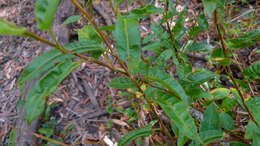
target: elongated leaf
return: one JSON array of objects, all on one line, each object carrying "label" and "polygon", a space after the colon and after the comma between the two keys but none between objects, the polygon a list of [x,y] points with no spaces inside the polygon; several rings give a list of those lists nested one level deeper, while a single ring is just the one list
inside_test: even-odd
[{"label": "elongated leaf", "polygon": [[221,106],[221,107],[225,112],[232,111],[232,110],[237,104],[237,103],[236,99],[229,97],[231,98],[227,98],[222,101]]},{"label": "elongated leaf", "polygon": [[132,13],[140,15],[144,15],[142,14],[148,15],[157,13],[161,13],[164,11],[160,8],[158,8],[153,5],[148,5],[142,8],[136,9],[131,12]]},{"label": "elongated leaf", "polygon": [[60,0],[36,0],[35,7],[35,13],[37,20],[37,24],[38,28],[42,30],[46,30],[50,28],[53,22],[55,16],[56,10],[57,6],[58,7]]},{"label": "elongated leaf", "polygon": [[189,112],[188,106],[186,103],[182,102],[176,102],[174,103],[171,98],[167,100],[164,100],[159,98],[157,101],[161,107],[162,107],[165,112],[175,124],[178,129],[182,131],[183,135],[187,137],[200,142],[200,143],[204,143],[200,140],[200,138],[197,132],[197,128]]},{"label": "elongated leaf", "polygon": [[204,9],[205,9],[207,15],[211,18],[212,18],[213,14],[213,13],[215,10],[217,6],[217,0],[203,0]]},{"label": "elongated leaf", "polygon": [[220,120],[219,115],[216,108],[214,104],[212,102],[212,104],[208,106],[208,107],[204,113],[204,118],[201,122],[200,131],[200,136],[201,138],[205,143],[209,143],[219,139],[222,137],[222,133],[220,124]]},{"label": "elongated leaf", "polygon": [[103,43],[103,40],[102,39],[96,31],[92,26],[87,25],[85,26],[81,29],[78,30],[78,37],[80,41],[88,40],[89,41],[97,43]]},{"label": "elongated leaf", "polygon": [[131,143],[133,140],[139,137],[146,137],[152,134],[153,132],[154,131],[150,129],[152,128],[148,126],[148,127],[143,128],[135,130],[129,132],[120,139],[118,143],[118,146],[124,146]]},{"label": "elongated leaf", "polygon": [[114,34],[116,41],[117,50],[120,58],[121,59],[124,61],[133,61],[138,62],[138,60],[140,60],[141,53],[140,50],[140,41],[141,41],[140,37],[139,24],[137,19],[127,18],[123,18],[123,17],[119,15],[117,18],[115,30]]},{"label": "elongated leaf", "polygon": [[205,29],[208,29],[209,27],[208,21],[204,13],[203,13],[196,18],[198,18],[199,26]]},{"label": "elongated leaf", "polygon": [[258,61],[249,66],[244,70],[243,75],[248,76],[250,81],[255,79],[260,78],[260,61]]},{"label": "elongated leaf", "polygon": [[197,51],[210,52],[212,48],[213,50],[214,47],[213,46],[207,43],[202,42],[200,43],[194,43],[189,47],[191,48],[187,49],[187,52],[193,52]]},{"label": "elongated leaf", "polygon": [[247,102],[246,100],[246,104],[252,113],[254,117],[258,124],[260,124],[260,97],[256,97],[254,98],[250,98]]},{"label": "elongated leaf", "polygon": [[230,39],[228,42],[228,47],[234,49],[238,49],[247,47],[251,46],[255,43],[259,41],[260,41],[260,29],[256,29],[256,30],[251,31],[244,34],[236,38]]},{"label": "elongated leaf", "polygon": [[135,85],[129,78],[123,77],[118,77],[120,78],[116,78],[112,80],[109,84],[110,87],[118,89],[125,89],[135,87]]},{"label": "elongated leaf", "polygon": [[202,122],[201,123],[200,131],[215,130],[220,130],[221,126],[220,128],[220,121],[218,112],[214,104],[212,102],[212,104],[208,106],[208,107],[204,113],[204,118]]},{"label": "elongated leaf", "polygon": [[221,124],[224,129],[229,130],[233,130],[234,128],[234,122],[231,116],[228,114],[224,112],[223,111],[220,115]]},{"label": "elongated leaf", "polygon": [[213,142],[222,138],[223,134],[221,130],[208,130],[200,132],[200,134],[199,134],[204,143],[208,143],[206,144]]},{"label": "elongated leaf", "polygon": [[178,129],[178,128],[172,120],[171,121],[171,126],[173,131],[176,137],[177,136],[178,137],[177,144],[177,146],[183,146],[188,140],[188,138],[184,135],[182,130],[180,129]]},{"label": "elongated leaf", "polygon": [[167,84],[168,85],[168,89],[175,93],[180,97],[181,97],[181,98],[186,104],[190,104],[191,102],[191,98],[188,96],[187,95],[183,88],[178,82],[179,81],[177,81],[172,78],[169,78],[163,81],[163,82]]},{"label": "elongated leaf", "polygon": [[210,92],[214,97],[214,100],[224,99],[229,97],[230,90],[226,88],[217,88],[213,90]]},{"label": "elongated leaf", "polygon": [[46,98],[53,92],[55,91],[57,87],[66,76],[70,74],[70,72],[80,65],[80,63],[78,62],[74,62],[74,63],[69,59],[59,64],[54,68],[49,71],[44,77],[37,81],[33,87],[29,90],[28,96],[25,104],[26,112],[25,116],[24,118],[28,121],[26,122],[30,123],[38,117],[44,110]]},{"label": "elongated leaf", "polygon": [[185,92],[183,88],[179,83],[179,82],[173,79],[172,76],[171,76],[160,69],[161,68],[154,67],[149,69],[148,75],[146,75],[146,78],[149,80],[155,81],[159,83],[160,83],[163,88],[166,88],[175,94],[175,96],[179,97],[180,98],[185,102],[190,105],[191,99]]},{"label": "elongated leaf", "polygon": [[248,146],[248,145],[243,143],[237,142],[232,142],[231,141],[230,146]]},{"label": "elongated leaf", "polygon": [[64,23],[62,25],[73,23],[78,21],[81,20],[81,16],[79,15],[73,15],[69,17],[64,21]]},{"label": "elongated leaf", "polygon": [[155,63],[159,65],[162,65],[168,60],[168,58],[169,60],[172,55],[172,50],[170,49],[168,49],[164,51],[160,54],[160,57],[159,55],[155,61]]},{"label": "elongated leaf", "polygon": [[154,51],[155,50],[161,48],[162,45],[161,45],[160,41],[154,41],[148,44],[142,48],[143,51],[150,50]]},{"label": "elongated leaf", "polygon": [[184,80],[180,83],[185,87],[187,87],[184,89],[187,89],[191,87],[196,87],[211,79],[215,78],[217,76],[214,73],[207,70],[200,70],[196,71],[197,72],[190,74],[192,75],[187,76],[187,78],[183,79]]},{"label": "elongated leaf", "polygon": [[[56,49],[43,53],[32,61],[26,66],[17,83],[21,88],[21,91],[23,91],[23,87],[26,83],[27,82],[32,80],[41,75],[41,74],[49,69],[55,65],[53,64],[66,60],[64,59],[73,58],[76,56],[70,55],[66,55],[61,53]],[[74,51],[78,53],[81,53],[89,51],[95,51],[104,52],[98,44],[94,44],[88,41],[84,41],[82,42],[78,42],[72,43],[65,45],[65,48],[69,50]]]},{"label": "elongated leaf", "polygon": [[245,138],[249,139],[253,139],[253,141],[252,146],[258,146],[260,143],[260,129],[254,122],[250,120],[248,124],[246,129]]},{"label": "elongated leaf", "polygon": [[27,31],[26,30],[25,28],[19,27],[12,23],[7,21],[0,18],[0,35],[10,35],[21,36],[25,36]]},{"label": "elongated leaf", "polygon": [[[78,35],[79,41],[89,41],[95,44],[100,44],[101,49],[105,50],[104,49],[104,43],[101,37],[100,36],[92,26],[85,25],[82,29],[78,30]],[[103,52],[98,51],[95,51],[91,52],[91,55],[96,58],[100,58],[99,57]]]},{"label": "elongated leaf", "polygon": [[175,36],[174,39],[178,40],[177,41],[183,37],[186,31],[186,29],[184,25],[185,19],[185,10],[183,10],[180,15],[180,16],[173,29],[174,30],[172,30]]},{"label": "elongated leaf", "polygon": [[15,146],[15,143],[16,131],[17,133],[16,129],[13,129],[10,134],[9,139],[8,146]]}]

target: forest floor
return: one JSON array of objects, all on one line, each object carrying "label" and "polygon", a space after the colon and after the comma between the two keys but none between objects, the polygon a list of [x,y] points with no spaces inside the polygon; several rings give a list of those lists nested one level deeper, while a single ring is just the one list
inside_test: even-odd
[{"label": "forest floor", "polygon": [[[114,142],[118,141],[131,127],[126,121],[130,118],[119,112],[113,112],[113,115],[110,115],[106,108],[107,100],[112,96],[110,103],[113,108],[122,107],[129,107],[129,101],[120,98],[119,91],[106,86],[116,74],[109,70],[97,65],[84,63],[64,80],[55,93],[49,97],[48,105],[52,106],[50,114],[51,120],[47,121],[41,118],[39,129],[47,125],[50,127],[54,125],[54,134],[52,138],[61,140],[69,145],[90,144],[97,144],[102,139],[107,138]],[[17,106],[21,106],[22,102],[20,93],[16,83],[25,66],[33,59],[44,51],[42,44],[29,38],[4,36],[0,36],[0,126],[0,145],[8,145],[9,137],[11,129],[15,126],[16,121],[21,118],[18,113]],[[39,31],[36,26],[36,21],[33,9],[34,7],[34,0],[0,0],[0,17],[22,26],[39,35],[45,37],[48,33]],[[103,0],[96,4],[95,16],[96,20],[100,26],[110,23],[115,23],[115,19],[109,7],[109,2]],[[240,52],[245,64],[257,60],[260,56],[253,54],[255,49],[260,46],[260,42],[253,47],[244,49]],[[179,6],[187,6],[188,11],[193,11],[202,4],[194,0],[182,0]],[[70,31],[70,37],[71,41],[76,40],[76,31],[84,25],[84,22],[80,21],[69,26],[74,29]],[[212,38],[215,38],[214,33],[206,32],[199,37],[200,40]],[[204,65],[203,59],[198,57],[196,62],[199,67]],[[237,15],[233,21],[243,21],[244,16]],[[241,14],[250,10],[249,6],[239,6],[243,9]],[[139,6],[137,2],[130,6],[132,9]],[[47,142],[39,139],[36,142],[43,144]],[[143,32],[149,28],[142,27]],[[113,126],[108,126],[111,121]],[[126,9],[123,5],[121,10]],[[157,139],[162,139],[159,135]]]}]

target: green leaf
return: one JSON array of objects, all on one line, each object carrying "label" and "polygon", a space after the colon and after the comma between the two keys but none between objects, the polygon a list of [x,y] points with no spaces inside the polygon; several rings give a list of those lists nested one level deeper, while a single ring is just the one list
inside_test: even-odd
[{"label": "green leaf", "polygon": [[144,77],[149,80],[155,81],[161,84],[162,87],[166,88],[171,91],[171,92],[175,94],[173,95],[181,99],[188,104],[192,101],[191,100],[189,96],[188,97],[181,85],[168,74],[163,71],[158,67],[152,67],[154,68],[150,68],[147,75]]},{"label": "green leaf", "polygon": [[64,23],[62,25],[73,23],[78,21],[81,20],[81,16],[79,15],[73,15],[69,17],[64,21]]},{"label": "green leaf", "polygon": [[161,13],[164,11],[160,8],[158,8],[153,5],[149,5],[145,6],[145,7],[133,10],[132,13],[140,15],[140,14],[144,14],[148,15],[157,13]]},{"label": "green leaf", "polygon": [[233,130],[234,128],[234,122],[231,116],[228,114],[224,112],[223,111],[220,115],[221,124],[224,129],[229,130]]},{"label": "green leaf", "polygon": [[207,43],[201,42],[199,43],[193,43],[186,52],[196,52],[197,51],[210,52],[211,50],[211,49],[215,48],[211,45]]},{"label": "green leaf", "polygon": [[205,9],[207,15],[211,18],[212,18],[213,14],[213,13],[217,7],[217,0],[203,0],[204,9]]},{"label": "green leaf", "polygon": [[216,100],[222,99],[229,98],[229,96],[230,90],[226,88],[217,88],[215,89],[210,92],[214,97],[215,101]]},{"label": "green leaf", "polygon": [[250,120],[247,126],[245,136],[246,139],[253,139],[253,142],[251,146],[258,146],[260,143],[260,128],[251,120]]},{"label": "green leaf", "polygon": [[51,137],[54,133],[54,129],[52,128],[40,128],[39,131],[39,133],[46,135],[46,137]]},{"label": "green leaf", "polygon": [[187,94],[195,100],[201,98],[209,99],[213,97],[212,96],[209,92],[205,91],[204,90],[197,87],[195,88],[190,88],[186,90],[185,90]]},{"label": "green leaf", "polygon": [[254,80],[255,79],[260,78],[260,61],[258,61],[254,63],[249,66],[243,71],[243,75],[248,76],[250,81]]},{"label": "green leaf", "polygon": [[200,132],[200,134],[199,134],[201,138],[202,141],[207,144],[213,142],[222,138],[223,134],[221,130],[208,130]]},{"label": "green leaf", "polygon": [[163,9],[155,7],[154,5],[147,5],[147,6],[137,9],[132,10],[127,16],[129,18],[144,18],[152,14],[156,14],[164,12],[163,11]]},{"label": "green leaf", "polygon": [[26,122],[30,123],[38,117],[44,110],[46,98],[52,93],[56,90],[57,87],[66,76],[70,74],[70,72],[80,65],[80,62],[74,62],[74,63],[69,59],[68,59],[63,62],[59,64],[48,72],[46,75],[36,82],[34,86],[29,90],[27,98],[25,105],[26,111],[25,116],[24,118],[28,121]]},{"label": "green leaf", "polygon": [[237,103],[236,99],[229,97],[230,98],[226,98],[222,101],[221,105],[221,109],[222,107],[223,111],[228,112],[228,111],[232,111],[232,110],[237,104]]},{"label": "green leaf", "polygon": [[92,26],[87,25],[85,26],[81,29],[78,30],[78,37],[79,41],[83,41],[87,40],[95,43],[103,43],[103,41],[99,34],[96,31]]},{"label": "green leaf", "polygon": [[220,120],[218,112],[213,102],[212,104],[208,106],[208,107],[204,113],[204,118],[201,122],[200,129],[200,136],[202,140],[206,143],[209,143],[219,139],[222,137],[221,127],[220,124]]},{"label": "green leaf", "polygon": [[186,31],[186,29],[184,25],[185,19],[185,10],[183,10],[180,15],[180,16],[175,25],[172,31],[173,31],[174,35],[175,35],[174,39],[177,40],[181,39],[184,35]]},{"label": "green leaf", "polygon": [[221,128],[220,125],[220,121],[218,112],[214,104],[212,102],[212,104],[208,106],[208,107],[204,113],[204,118],[201,122],[200,133],[201,131],[214,130],[219,130]]},{"label": "green leaf", "polygon": [[[90,41],[92,43],[96,44],[100,44],[101,49],[105,50],[104,49],[104,44],[103,40],[97,32],[92,26],[87,25],[82,28],[83,29],[78,30],[78,35],[79,41]],[[93,51],[95,52],[91,52],[91,55],[95,58],[99,58],[99,56],[104,52],[97,51]]]},{"label": "green leaf", "polygon": [[200,26],[196,26],[192,28],[189,30],[189,36],[190,38],[194,38],[196,36],[200,33],[206,30],[204,29],[206,28],[204,28]]},{"label": "green leaf", "polygon": [[183,146],[188,140],[189,139],[185,136],[184,135],[182,130],[178,129],[178,128],[172,120],[171,121],[171,126],[173,133],[174,131],[175,136],[179,137],[178,138],[177,141],[177,146]]},{"label": "green leaf", "polygon": [[116,40],[117,51],[119,55],[120,59],[124,60],[122,61],[127,61],[129,66],[129,69],[132,73],[135,72],[136,68],[137,68],[136,64],[138,64],[141,60],[141,54],[140,45],[141,41],[139,28],[139,24],[137,19],[129,18],[123,18],[122,16],[118,15],[117,19],[116,24],[114,35]]},{"label": "green leaf", "polygon": [[199,24],[199,26],[205,29],[208,29],[209,27],[208,21],[204,13],[203,13],[197,17]]},{"label": "green leaf", "polygon": [[124,146],[131,143],[134,140],[139,137],[146,137],[151,135],[152,133],[153,135],[153,130],[151,130],[151,126],[149,125],[145,127],[140,129],[133,130],[129,132],[120,139],[118,143],[118,146]]},{"label": "green leaf", "polygon": [[[27,82],[32,80],[39,76],[43,73],[49,69],[55,65],[53,64],[66,60],[64,59],[72,58],[76,57],[72,55],[67,55],[63,54],[59,51],[56,49],[43,53],[32,61],[26,66],[17,83],[21,88],[21,92],[22,91],[24,86]],[[83,53],[88,51],[92,52],[91,51],[103,52],[103,51],[100,46],[100,44],[94,44],[88,41],[84,41],[82,42],[77,42],[68,44],[64,46],[66,49],[77,52],[78,53]]]},{"label": "green leaf", "polygon": [[9,139],[8,146],[15,146],[15,139],[17,130],[16,129],[12,129],[11,133],[10,134]]},{"label": "green leaf", "polygon": [[215,78],[216,76],[213,72],[206,70],[199,70],[194,73],[191,74],[193,75],[189,75],[185,80],[185,81],[183,82],[187,84],[184,86],[194,87],[198,86],[211,79]]},{"label": "green leaf", "polygon": [[236,49],[244,48],[252,46],[253,44],[259,41],[260,41],[260,29],[257,29],[250,32],[247,32],[244,34],[236,38],[230,39],[227,44],[229,48]]},{"label": "green leaf", "polygon": [[250,98],[247,102],[246,100],[246,105],[247,105],[249,109],[252,113],[254,117],[258,124],[260,124],[260,97],[256,97],[254,98]]},{"label": "green leaf", "polygon": [[214,61],[218,64],[225,66],[229,66],[232,62],[233,61],[228,58],[213,58],[212,60]]},{"label": "green leaf", "polygon": [[139,60],[141,55],[140,48],[140,41],[141,41],[140,37],[139,24],[137,19],[127,18],[123,18],[123,17],[119,15],[117,18],[115,31],[114,34],[116,41],[117,49],[120,59],[122,59],[124,61],[130,60],[135,58],[135,59]]},{"label": "green leaf", "polygon": [[0,35],[8,35],[21,36],[25,36],[27,32],[27,30],[25,28],[19,27],[12,23],[7,21],[0,18]]},{"label": "green leaf", "polygon": [[199,141],[202,143],[197,132],[197,128],[189,112],[189,109],[187,104],[183,102],[177,102],[177,104],[175,99],[174,101],[174,97],[170,98],[166,100],[161,98],[160,97],[157,101],[161,107],[162,107],[165,112],[174,123],[179,130],[182,131],[183,135],[194,140]]},{"label": "green leaf", "polygon": [[160,41],[152,41],[152,42],[146,45],[142,48],[143,51],[152,50],[153,51],[157,49],[161,48],[162,45],[161,45]]},{"label": "green leaf", "polygon": [[131,88],[135,87],[135,85],[129,78],[123,77],[118,77],[120,78],[116,78],[112,80],[109,84],[110,87],[118,89],[124,89]]},{"label": "green leaf", "polygon": [[172,49],[169,49],[165,50],[159,55],[155,61],[156,64],[160,65],[164,64],[162,65],[165,65],[165,62],[170,59],[170,58],[172,55]]},{"label": "green leaf", "polygon": [[237,142],[232,142],[231,141],[230,146],[248,146],[248,145],[243,143]]},{"label": "green leaf", "polygon": [[115,0],[116,7],[118,7],[123,0]]},{"label": "green leaf", "polygon": [[58,7],[60,0],[36,0],[35,7],[35,13],[37,20],[37,24],[38,28],[42,30],[46,30],[50,29],[54,19],[56,11],[57,6]]}]

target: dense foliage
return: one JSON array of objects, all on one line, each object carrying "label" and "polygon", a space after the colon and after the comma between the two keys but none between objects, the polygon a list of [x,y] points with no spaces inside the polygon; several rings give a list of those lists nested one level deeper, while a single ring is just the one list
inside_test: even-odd
[{"label": "dense foliage", "polygon": [[[38,77],[43,73],[47,72],[30,90],[25,104],[26,112],[24,119],[30,123],[44,113],[47,97],[54,92],[63,79],[84,61],[96,63],[123,75],[110,81],[109,86],[121,90],[121,95],[132,101],[132,121],[140,120],[143,125],[137,129],[131,131],[120,139],[117,145],[122,146],[130,143],[137,138],[150,136],[157,132],[161,132],[168,137],[172,144],[181,146],[187,143],[191,145],[204,145],[212,143],[221,143],[227,135],[234,137],[241,134],[233,131],[239,124],[234,124],[234,108],[239,107],[248,113],[246,131],[242,137],[252,141],[230,141],[229,143],[235,145],[246,145],[250,143],[254,146],[260,145],[260,97],[256,95],[257,89],[255,82],[260,78],[260,64],[259,60],[249,65],[245,69],[237,60],[237,50],[252,46],[260,40],[260,29],[252,29],[246,32],[238,31],[233,35],[226,29],[232,29],[225,20],[226,9],[232,2],[221,0],[203,0],[204,11],[196,16],[194,25],[190,27],[185,27],[186,9],[177,12],[174,0],[164,0],[164,7],[160,8],[142,3],[140,7],[124,14],[117,11],[120,0],[116,0],[115,5],[111,5],[116,16],[116,23],[111,26],[101,28],[93,21],[93,16],[88,14],[77,0],[70,1],[82,12],[82,16],[76,15],[68,18],[62,26],[79,20],[83,18],[91,23],[78,30],[79,41],[62,46],[53,35],[51,26],[60,0],[36,0],[35,11],[38,27],[42,30],[48,30],[55,43],[50,42],[22,28],[4,20],[0,19],[0,35],[24,36],[33,38],[56,48],[42,54],[29,63],[24,70],[17,84],[23,93],[24,84]],[[211,68],[199,68],[194,66],[193,60],[188,57],[192,53],[203,53],[208,66],[214,66],[215,70]],[[147,18],[151,20],[151,34],[141,37],[139,22]],[[206,31],[216,32],[217,40],[197,42],[197,36]],[[102,62],[98,59],[105,53],[110,55],[116,60],[120,67],[115,66],[112,61]],[[203,120],[191,114],[191,109],[195,110],[197,105],[203,109]],[[163,110],[170,120],[170,130],[158,112],[159,108]],[[150,124],[146,125],[144,119],[139,118],[139,113],[144,110],[148,112]],[[231,65],[237,65],[243,77],[238,79],[232,71]],[[226,78],[232,85],[227,87],[221,82],[221,78]],[[163,16],[158,22],[153,20],[154,13]],[[92,57],[83,56],[88,51]],[[77,56],[81,61],[72,61]],[[144,52],[153,52],[149,56]],[[11,136],[10,145],[14,144]],[[136,107],[136,103],[143,106]],[[173,20],[176,25],[172,26]]]}]

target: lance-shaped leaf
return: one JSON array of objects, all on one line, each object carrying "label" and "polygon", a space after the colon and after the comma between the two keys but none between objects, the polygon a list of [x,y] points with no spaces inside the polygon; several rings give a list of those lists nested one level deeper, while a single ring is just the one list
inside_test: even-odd
[{"label": "lance-shaped leaf", "polygon": [[[53,64],[66,60],[64,59],[72,58],[76,57],[72,55],[67,55],[63,54],[59,51],[56,49],[43,53],[32,61],[26,66],[17,83],[21,88],[21,91],[23,91],[23,88],[26,83],[27,82],[32,80],[41,75],[41,74],[49,69],[55,65]],[[74,51],[78,53],[81,53],[89,51],[97,51],[101,52],[105,51],[97,44],[94,44],[88,41],[84,41],[82,42],[78,42],[72,43],[65,45],[65,48],[69,50]]]},{"label": "lance-shaped leaf", "polygon": [[38,28],[42,30],[46,30],[50,28],[53,22],[55,16],[56,10],[59,4],[60,0],[36,0],[35,7],[35,13],[37,20],[37,24]]},{"label": "lance-shaped leaf", "polygon": [[204,118],[201,123],[200,130],[200,136],[202,140],[206,143],[209,143],[219,139],[222,137],[222,133],[220,124],[220,120],[218,112],[214,104],[212,103],[206,110],[204,114]]},{"label": "lance-shaped leaf", "polygon": [[119,55],[120,59],[124,60],[122,61],[127,61],[130,66],[134,68],[134,64],[137,64],[141,59],[140,41],[141,41],[140,37],[139,24],[137,19],[131,18],[123,18],[122,16],[118,15],[115,27],[115,31],[114,34],[116,41],[117,51]]},{"label": "lance-shaped leaf", "polygon": [[8,146],[15,146],[15,139],[17,130],[15,129],[13,129],[10,134],[9,139]]},{"label": "lance-shaped leaf", "polygon": [[174,94],[174,96],[175,96],[183,100],[185,103],[190,104],[191,100],[192,99],[188,96],[187,95],[183,88],[179,83],[179,82],[175,80],[168,74],[161,70],[159,69],[161,68],[156,68],[154,67],[149,69],[148,75],[144,76],[148,79],[160,83],[163,88],[166,88]]},{"label": "lance-shaped leaf", "polygon": [[81,16],[79,15],[73,15],[69,17],[63,22],[62,26],[66,24],[68,24],[76,22],[80,20],[81,20]]},{"label": "lance-shaped leaf", "polygon": [[110,87],[118,89],[124,89],[131,88],[135,87],[135,85],[129,78],[123,77],[118,77],[120,78],[116,78],[112,80],[109,84]]},{"label": "lance-shaped leaf", "polygon": [[250,77],[249,78],[249,80],[253,80],[259,78],[260,78],[260,61],[258,61],[254,63],[248,67],[244,70],[243,75]]},{"label": "lance-shaped leaf", "polygon": [[249,139],[253,139],[253,142],[251,146],[258,146],[260,143],[260,132],[259,132],[260,130],[258,126],[252,121],[250,120],[248,124],[246,129],[245,138]]},{"label": "lance-shaped leaf", "polygon": [[179,130],[181,130],[183,135],[187,137],[200,142],[200,143],[204,143],[200,140],[200,138],[197,132],[197,128],[189,112],[188,105],[184,102],[177,102],[176,104],[176,101],[173,96],[172,98],[167,99],[163,98],[159,98],[157,101],[162,108],[169,117],[174,123]]},{"label": "lance-shaped leaf", "polygon": [[[100,44],[100,45],[102,48],[103,50],[104,48],[104,44],[102,38],[100,36],[92,26],[89,26],[87,25],[82,28],[83,29],[78,30],[78,37],[79,41],[89,41],[93,43]],[[98,58],[103,52],[98,51],[96,52],[91,52],[91,55],[96,58]]]},{"label": "lance-shaped leaf", "polygon": [[153,132],[153,130],[151,130],[152,126],[158,121],[152,121],[148,124],[150,125],[148,125],[143,128],[134,130],[129,132],[120,139],[118,143],[118,146],[124,146],[131,143],[134,140],[139,137],[146,137],[152,134]]},{"label": "lance-shaped leaf", "polygon": [[228,114],[224,112],[223,111],[220,115],[221,124],[224,129],[229,130],[233,130],[234,128],[234,122],[231,116]]},{"label": "lance-shaped leaf", "polygon": [[55,91],[57,87],[66,76],[70,74],[70,72],[80,65],[80,62],[73,62],[69,59],[68,59],[63,62],[59,64],[48,72],[44,77],[37,81],[35,84],[29,91],[25,105],[26,111],[25,117],[24,118],[28,121],[26,122],[30,123],[38,117],[44,110],[46,98],[53,92]]},{"label": "lance-shaped leaf", "polygon": [[259,41],[260,41],[260,29],[258,29],[248,32],[246,32],[246,33],[236,38],[235,38],[228,40],[228,47],[232,48],[233,49],[238,49],[247,47],[251,46],[255,43]]},{"label": "lance-shaped leaf", "polygon": [[247,105],[249,109],[252,113],[254,117],[258,124],[260,124],[260,97],[256,97],[254,98],[250,98],[247,102],[246,100],[246,105]]},{"label": "lance-shaped leaf", "polygon": [[0,35],[10,35],[21,36],[25,36],[27,31],[26,30],[25,28],[19,27],[12,23],[2,19],[0,19]]},{"label": "lance-shaped leaf", "polygon": [[217,6],[217,0],[203,0],[203,2],[204,8],[207,14],[210,18],[213,16],[213,12],[214,12]]}]

